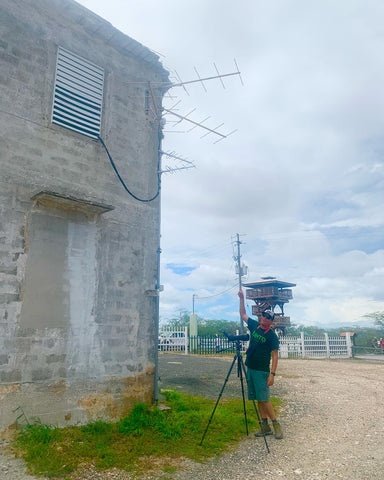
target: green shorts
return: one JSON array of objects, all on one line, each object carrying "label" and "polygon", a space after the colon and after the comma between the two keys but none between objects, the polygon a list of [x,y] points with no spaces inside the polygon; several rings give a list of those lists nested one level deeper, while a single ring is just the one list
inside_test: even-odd
[{"label": "green shorts", "polygon": [[255,370],[248,368],[247,371],[248,400],[255,400],[265,402],[269,401],[270,397],[269,388],[267,385],[267,380],[269,376],[269,372]]}]

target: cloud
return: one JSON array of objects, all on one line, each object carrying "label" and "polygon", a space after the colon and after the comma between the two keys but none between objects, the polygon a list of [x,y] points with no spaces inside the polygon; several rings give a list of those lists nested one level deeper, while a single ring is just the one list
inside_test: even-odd
[{"label": "cloud", "polygon": [[363,314],[384,309],[383,205],[384,201],[384,95],[384,65],[381,58],[384,45],[384,3],[378,0],[342,0],[338,2],[308,0],[267,2],[259,0],[238,3],[227,0],[175,2],[171,0],[145,2],[82,0],[83,4],[96,11],[126,33],[161,54],[165,66],[176,71],[184,81],[198,78],[194,66],[202,77],[216,75],[215,63],[221,73],[236,71],[233,59],[237,60],[245,86],[234,76],[224,78],[225,90],[218,79],[205,82],[207,93],[199,82],[188,86],[188,96],[181,87],[171,89],[172,98],[165,101],[168,107],[181,100],[175,111],[183,116],[196,109],[189,117],[199,122],[209,116],[205,125],[223,132],[238,130],[226,139],[215,144],[216,136],[184,122],[174,126],[171,115],[166,116],[165,137],[162,147],[194,162],[197,168],[162,175],[162,236],[161,281],[166,286],[161,296],[161,314],[164,319],[181,309],[192,310],[192,294],[211,298],[196,300],[200,315],[236,318],[238,308],[236,288],[220,295],[239,281],[234,269],[235,233],[241,234],[241,258],[249,267],[248,281],[257,281],[262,275],[272,275],[296,284],[293,299],[285,308],[295,323],[318,324],[357,321]]}]

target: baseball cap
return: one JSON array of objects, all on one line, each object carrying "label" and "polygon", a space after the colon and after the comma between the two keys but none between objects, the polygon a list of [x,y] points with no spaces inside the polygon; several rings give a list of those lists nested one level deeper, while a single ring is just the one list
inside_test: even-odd
[{"label": "baseball cap", "polygon": [[271,309],[267,309],[262,312],[262,314],[263,316],[268,319],[273,321],[274,319],[275,314],[274,313]]}]

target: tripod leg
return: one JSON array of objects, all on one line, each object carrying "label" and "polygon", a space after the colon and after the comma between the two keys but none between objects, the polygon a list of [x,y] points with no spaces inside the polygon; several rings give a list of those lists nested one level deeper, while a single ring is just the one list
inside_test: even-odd
[{"label": "tripod leg", "polygon": [[215,412],[224,390],[227,382],[234,366],[236,360],[236,356],[235,356],[230,367],[221,390],[218,397],[214,408],[210,417],[206,428],[204,432],[203,436],[199,445],[201,446],[204,440],[204,439],[209,427]]},{"label": "tripod leg", "polygon": [[[259,424],[260,425],[266,447],[268,453],[270,453],[270,450],[267,441],[266,436],[262,428],[262,423],[261,419],[255,400],[252,400],[256,414]],[[244,373],[246,380],[247,378],[245,367],[241,357],[241,366]]]},{"label": "tripod leg", "polygon": [[238,357],[238,375],[240,379],[241,385],[242,396],[243,406],[244,415],[246,428],[246,433],[248,437],[249,432],[248,429],[248,424],[246,408],[245,399],[244,387],[243,376],[243,371],[242,358],[240,354]]}]

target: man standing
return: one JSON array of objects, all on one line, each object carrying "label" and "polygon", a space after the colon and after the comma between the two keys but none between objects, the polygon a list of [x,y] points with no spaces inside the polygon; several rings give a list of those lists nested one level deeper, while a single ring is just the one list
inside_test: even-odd
[{"label": "man standing", "polygon": [[[276,418],[272,404],[270,400],[269,387],[273,385],[278,362],[278,355],[279,341],[277,336],[271,328],[274,320],[274,314],[272,310],[268,309],[262,312],[260,318],[260,322],[248,317],[245,308],[243,292],[241,288],[238,294],[240,301],[240,316],[247,325],[250,332],[250,341],[246,356],[248,395],[249,400],[257,400],[261,419],[260,426],[261,431],[255,436],[273,435],[272,429],[268,423],[268,417],[272,422],[276,440],[283,438],[281,427]],[[272,360],[271,370],[270,371],[271,356]]]}]

